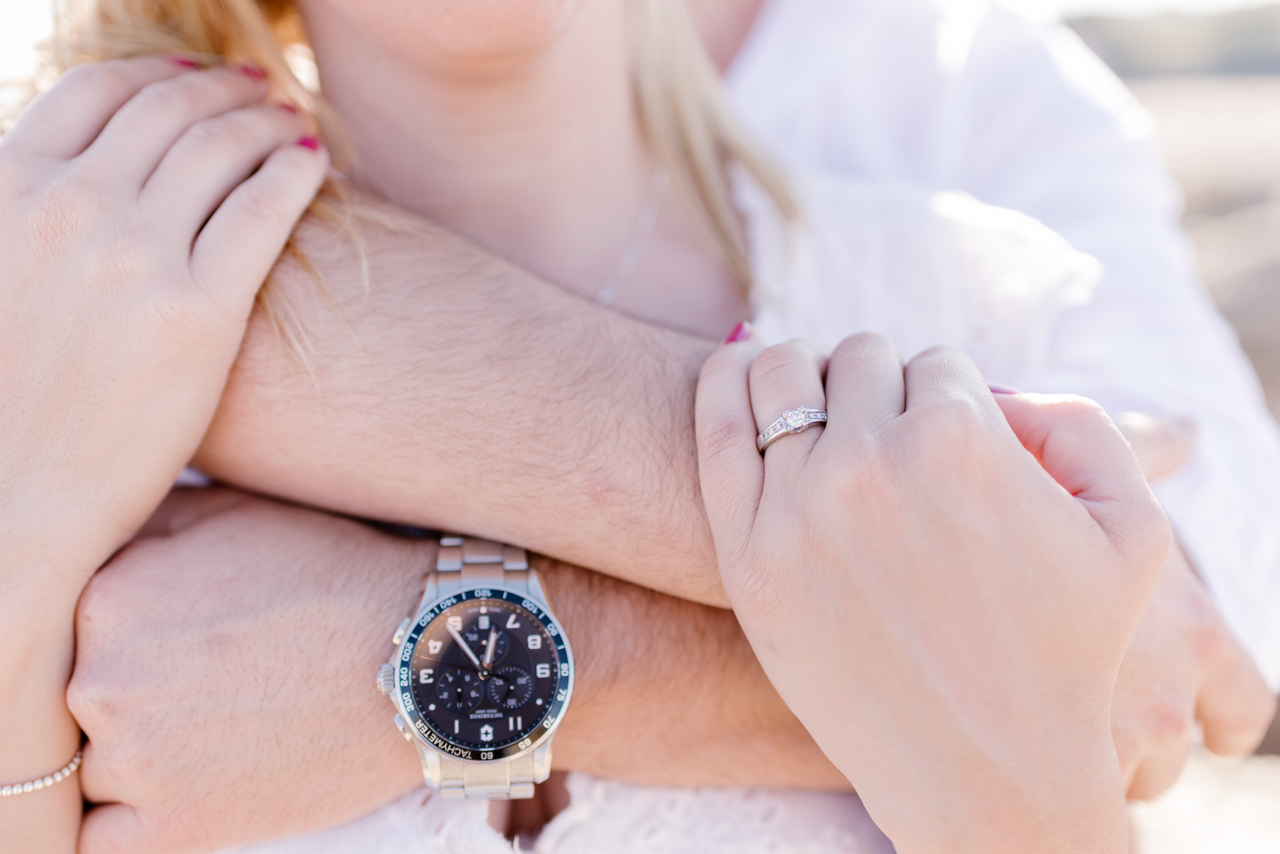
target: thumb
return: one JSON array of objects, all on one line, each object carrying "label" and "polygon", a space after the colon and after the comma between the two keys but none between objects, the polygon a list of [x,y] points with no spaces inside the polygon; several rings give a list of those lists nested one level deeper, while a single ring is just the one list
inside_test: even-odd
[{"label": "thumb", "polygon": [[1045,471],[1083,506],[1118,551],[1130,561],[1136,561],[1147,574],[1143,580],[1149,586],[1155,584],[1172,540],[1168,522],[1147,484],[1126,441],[1103,409],[1091,400],[1072,395],[996,394],[995,398],[1011,428],[1026,449],[1036,457]]},{"label": "thumb", "polygon": [[144,525],[135,534],[135,539],[160,536],[171,536],[208,518],[240,506],[253,500],[250,496],[235,490],[217,487],[181,488],[172,490]]},{"label": "thumb", "polygon": [[124,804],[108,804],[92,808],[83,819],[78,846],[78,854],[178,854],[173,849],[163,847],[146,833],[135,808]]},{"label": "thumb", "polygon": [[1118,414],[1115,419],[1117,426],[1130,444],[1141,470],[1148,481],[1152,482],[1175,472],[1184,466],[1195,450],[1197,427],[1193,420],[1185,418],[1171,418],[1157,419],[1143,412],[1125,411]]},{"label": "thumb", "polygon": [[1197,702],[1197,718],[1201,721],[1205,745],[1214,753],[1223,756],[1242,756],[1253,752],[1266,733],[1275,713],[1276,703],[1263,677],[1247,653],[1223,625],[1222,629],[1227,641],[1206,674]]},{"label": "thumb", "polygon": [[756,447],[756,426],[749,394],[749,367],[763,347],[747,326],[750,337],[722,345],[704,363],[697,388],[695,412],[700,484],[704,505],[714,538],[718,557],[734,558],[745,550],[754,522],[763,487],[764,473],[763,459]]}]

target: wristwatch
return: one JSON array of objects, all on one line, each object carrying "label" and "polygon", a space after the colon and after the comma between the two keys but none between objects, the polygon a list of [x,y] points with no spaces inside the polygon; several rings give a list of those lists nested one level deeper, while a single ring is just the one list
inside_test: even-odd
[{"label": "wristwatch", "polygon": [[530,569],[524,549],[468,537],[442,536],[434,568],[426,577],[423,595],[415,615],[402,621],[391,639],[396,653],[377,673],[377,686],[396,706],[395,725],[418,752],[426,782],[447,798],[516,799],[533,797],[534,785],[547,779],[551,769],[551,743],[571,699],[575,668],[567,636],[551,612],[536,572]]}]

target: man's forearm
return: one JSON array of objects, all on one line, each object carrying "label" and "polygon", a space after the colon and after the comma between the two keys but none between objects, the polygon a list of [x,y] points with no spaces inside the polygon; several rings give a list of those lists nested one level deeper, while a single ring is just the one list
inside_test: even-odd
[{"label": "man's forearm", "polygon": [[774,691],[731,612],[685,601],[552,560],[534,558],[553,608],[573,642],[579,677],[573,707],[558,734],[554,756],[555,766],[649,785],[672,786],[752,786],[838,790],[851,788]]},{"label": "man's forearm", "polygon": [[[391,654],[390,631],[416,605],[424,574],[434,563],[434,543],[398,539],[345,519],[219,490],[182,490],[172,496],[143,537],[120,553],[90,584],[78,608],[76,668],[67,699],[92,743],[83,778],[89,798],[101,804],[124,804],[137,820],[93,823],[94,850],[154,852],[232,847],[252,840],[300,833],[354,819],[422,785],[417,756],[392,725],[393,706],[374,687],[372,676]],[[543,558],[533,558],[552,604],[574,646],[577,674],[574,698],[559,732],[554,756],[557,766],[633,781],[681,786],[742,785],[848,788],[765,679],[731,613],[667,596]],[[103,838],[145,826],[144,840]]]},{"label": "man's forearm", "polygon": [[697,486],[692,420],[694,384],[710,343],[626,318],[586,303],[436,227],[419,222],[403,230],[361,225],[368,249],[368,288],[355,245],[311,221],[298,230],[299,245],[323,276],[323,285],[296,260],[283,260],[272,279],[276,294],[288,304],[277,323],[305,334],[304,355],[289,350],[264,312],[256,314],[217,418],[196,461],[205,472],[244,488],[361,516],[452,529],[512,542],[681,597],[724,604]]}]

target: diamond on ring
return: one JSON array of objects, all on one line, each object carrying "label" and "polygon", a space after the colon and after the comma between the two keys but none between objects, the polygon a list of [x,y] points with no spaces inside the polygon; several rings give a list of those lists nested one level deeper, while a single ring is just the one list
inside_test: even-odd
[{"label": "diamond on ring", "polygon": [[785,435],[794,435],[804,431],[814,424],[825,424],[828,420],[828,413],[824,410],[802,407],[786,411],[757,437],[757,447],[761,455],[775,441]]}]

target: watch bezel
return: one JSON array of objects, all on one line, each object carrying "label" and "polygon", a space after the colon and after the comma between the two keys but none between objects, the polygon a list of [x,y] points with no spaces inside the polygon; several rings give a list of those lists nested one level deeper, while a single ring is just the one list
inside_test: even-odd
[{"label": "watch bezel", "polygon": [[[529,596],[496,583],[486,585],[474,584],[454,593],[440,597],[418,612],[393,660],[396,686],[392,696],[413,737],[428,748],[460,761],[484,764],[503,760],[536,750],[555,733],[571,700],[575,678],[573,657],[567,636],[558,621],[546,606]],[[455,743],[445,734],[440,732],[419,712],[413,692],[412,661],[417,644],[426,628],[445,611],[454,606],[475,599],[499,599],[518,605],[531,613],[547,627],[552,638],[558,667],[568,664],[568,674],[564,689],[558,692],[537,728],[542,733],[504,747],[487,750],[479,750]]]}]

